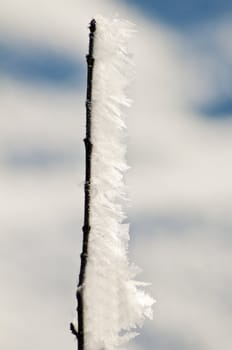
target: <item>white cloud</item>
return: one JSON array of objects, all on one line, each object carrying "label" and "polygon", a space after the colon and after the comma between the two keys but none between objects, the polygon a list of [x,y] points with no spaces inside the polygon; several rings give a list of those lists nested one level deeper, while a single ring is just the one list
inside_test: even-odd
[{"label": "white cloud", "polygon": [[[226,349],[230,341],[229,324],[229,310],[217,295],[226,293],[230,279],[230,247],[223,243],[220,223],[231,223],[230,210],[232,199],[231,133],[232,129],[231,121],[212,121],[204,119],[200,114],[192,109],[192,103],[209,101],[216,96],[218,87],[215,73],[220,67],[205,51],[193,50],[183,35],[158,23],[151,23],[129,9],[120,7],[118,12],[137,24],[138,32],[130,46],[135,54],[136,72],[135,81],[131,92],[135,100],[128,117],[129,131],[129,162],[133,167],[127,178],[133,200],[133,211],[139,215],[181,215],[200,216],[213,225],[192,229],[187,238],[165,238],[166,227],[162,229],[163,239],[154,238],[155,228],[148,237],[136,241],[136,261],[144,267],[148,281],[152,280],[158,304],[154,323],[146,326],[158,330],[172,329],[188,338],[198,339],[203,349],[215,350],[223,345]],[[0,226],[3,244],[3,295],[0,322],[5,335],[1,337],[1,348],[12,350],[16,346],[38,350],[45,346],[60,348],[76,346],[68,332],[69,313],[72,320],[74,300],[75,284],[71,270],[75,273],[81,230],[83,191],[77,186],[83,179],[84,148],[82,141],[84,134],[84,91],[42,90],[19,82],[2,80],[0,86],[0,143],[1,147],[0,156],[1,194],[0,203],[1,219]],[[50,45],[73,55],[79,55],[83,61],[87,48],[87,24],[93,14],[103,11],[107,15],[117,12],[118,3],[111,1],[33,1],[24,0],[16,3],[8,0],[1,2],[0,22],[1,32],[13,38],[27,39],[40,44]],[[81,167],[76,163],[47,171],[34,170],[21,172],[6,165],[4,158],[15,149],[33,149],[33,147],[69,152],[75,148],[80,156]],[[222,57],[230,57],[230,24],[221,21],[195,36],[211,34],[210,40],[216,40],[216,47],[220,47]],[[216,228],[213,237],[211,228],[215,223]],[[12,338],[12,329],[17,336]],[[25,261],[19,260],[24,255]]]},{"label": "white cloud", "polygon": [[[185,36],[179,36],[178,40],[167,30],[160,31],[154,26],[150,28],[140,26],[138,35],[134,42],[135,59],[137,72],[139,76],[134,88],[135,102],[129,121],[131,146],[134,165],[136,176],[132,176],[134,200],[138,205],[148,209],[159,210],[174,210],[183,208],[208,212],[214,210],[214,215],[218,208],[218,202],[225,211],[232,201],[232,188],[231,181],[232,169],[230,159],[232,120],[220,121],[214,121],[204,118],[194,107],[193,102],[202,101],[208,102],[217,91],[216,79],[212,73],[217,72],[217,67],[206,74],[208,64],[213,65],[210,55],[202,59],[200,51],[195,53],[190,51],[190,45],[185,43]],[[194,56],[189,61],[190,53]],[[140,49],[144,43],[144,50]]]},{"label": "white cloud", "polygon": [[1,4],[0,23],[1,33],[18,38],[26,38],[35,42],[49,43],[51,46],[67,50],[71,50],[71,52],[79,52],[82,56],[86,52],[88,44],[86,39],[88,24],[92,18],[99,13],[109,16],[111,16],[118,12],[129,15],[128,8],[124,9],[122,5],[118,6],[114,1],[108,0],[88,0],[84,1],[78,0],[53,0],[49,1],[43,0],[39,1],[33,0],[23,0],[19,2],[15,2],[12,0],[2,0]]},{"label": "white cloud", "polygon": [[136,260],[144,269],[144,274],[147,280],[154,280],[152,289],[157,299],[155,317],[152,325],[148,325],[148,330],[152,334],[154,328],[158,333],[166,330],[166,336],[172,335],[174,331],[187,344],[196,344],[203,349],[215,350],[219,347],[228,347],[231,342],[230,321],[231,315],[230,298],[229,294],[231,274],[230,268],[231,264],[231,247],[219,237],[220,231],[216,229],[216,240],[211,231],[207,232],[207,227],[203,225],[194,226],[190,224],[190,228],[186,225],[185,232],[180,235],[173,235],[173,229],[163,225],[160,234],[153,236],[151,234],[146,240],[142,235],[137,238],[135,249]]}]

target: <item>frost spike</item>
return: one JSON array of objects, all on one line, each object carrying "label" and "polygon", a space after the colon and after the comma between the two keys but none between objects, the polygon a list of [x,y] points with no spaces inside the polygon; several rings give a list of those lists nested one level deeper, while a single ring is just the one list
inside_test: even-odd
[{"label": "frost spike", "polygon": [[146,317],[151,318],[152,314],[151,306],[154,300],[143,292],[143,285],[134,280],[136,269],[128,260],[129,225],[125,224],[127,200],[126,187],[124,180],[124,174],[127,169],[125,133],[125,108],[130,104],[126,93],[131,77],[130,55],[128,51],[128,40],[133,31],[133,26],[128,22],[117,18],[107,19],[99,15],[90,24],[89,52],[87,56],[88,73],[87,78],[86,123],[86,136],[85,140],[86,156],[85,205],[83,233],[83,244],[81,258],[81,264],[77,294],[78,327],[71,326],[71,330],[78,339],[78,350],[120,350],[127,341],[136,335],[136,328],[141,326]]}]

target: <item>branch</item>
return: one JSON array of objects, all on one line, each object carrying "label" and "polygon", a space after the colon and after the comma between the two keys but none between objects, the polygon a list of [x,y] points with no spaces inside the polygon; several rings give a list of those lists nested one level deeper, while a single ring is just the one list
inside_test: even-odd
[{"label": "branch", "polygon": [[89,213],[90,211],[90,196],[91,174],[91,155],[92,151],[91,134],[91,118],[92,96],[92,83],[93,73],[94,59],[93,55],[94,41],[94,35],[96,28],[96,21],[93,19],[90,23],[89,28],[90,32],[89,37],[89,51],[86,57],[87,63],[87,84],[86,107],[86,136],[84,140],[85,148],[85,185],[84,189],[85,193],[84,212],[84,224],[82,229],[83,233],[83,243],[82,248],[80,270],[78,287],[76,293],[77,303],[78,333],[72,323],[70,327],[71,332],[75,335],[78,340],[78,350],[84,350],[84,313],[83,286],[85,278],[85,273],[88,256],[88,243],[90,231]]}]

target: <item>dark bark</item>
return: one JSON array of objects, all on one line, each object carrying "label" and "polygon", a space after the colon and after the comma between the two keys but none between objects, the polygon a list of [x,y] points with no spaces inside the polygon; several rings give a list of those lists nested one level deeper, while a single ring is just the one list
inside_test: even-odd
[{"label": "dark bark", "polygon": [[[89,37],[89,51],[86,57],[87,63],[87,83],[86,106],[86,136],[84,140],[85,148],[85,183],[84,190],[85,194],[84,209],[84,224],[82,229],[83,233],[83,241],[81,257],[79,280],[76,296],[77,298],[77,306],[78,330],[75,335],[78,341],[78,350],[85,350],[84,337],[84,305],[83,286],[85,279],[85,273],[88,256],[88,245],[90,230],[91,230],[89,217],[90,215],[90,197],[91,175],[91,155],[92,151],[91,132],[92,103],[92,85],[93,75],[94,59],[93,55],[94,45],[94,36],[96,28],[96,21],[93,19],[90,23],[89,28],[90,32]],[[70,330],[73,331],[73,328]]]}]

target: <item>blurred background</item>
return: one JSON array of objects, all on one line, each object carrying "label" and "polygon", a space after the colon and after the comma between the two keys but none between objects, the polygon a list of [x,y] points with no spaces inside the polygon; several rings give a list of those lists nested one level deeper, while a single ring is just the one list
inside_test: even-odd
[{"label": "blurred background", "polygon": [[144,270],[137,278],[153,283],[149,291],[157,301],[152,322],[147,321],[139,336],[127,348],[131,350],[229,350],[232,343],[231,317],[232,267],[232,136],[232,2],[227,0],[84,0],[20,0],[0,0],[0,223],[1,236],[0,348],[6,350],[76,349],[75,341],[69,331],[69,323],[75,316],[75,295],[82,233],[83,207],[84,153],[83,139],[85,131],[85,91],[86,71],[85,56],[88,46],[88,23],[94,15],[100,13],[106,16],[118,15],[136,24],[138,32],[130,42],[130,48],[134,55],[135,79],[130,94],[135,103],[128,113],[128,163],[132,166],[126,177],[132,202],[128,212],[131,225],[130,259]]}]

